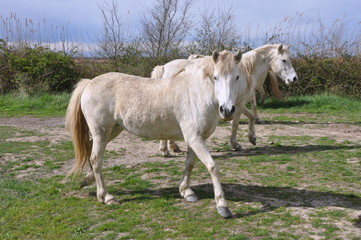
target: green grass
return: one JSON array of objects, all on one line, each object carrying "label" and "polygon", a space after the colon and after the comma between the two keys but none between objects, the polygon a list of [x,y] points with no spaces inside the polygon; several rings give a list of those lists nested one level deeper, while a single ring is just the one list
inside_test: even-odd
[{"label": "green grass", "polygon": [[[359,100],[327,94],[321,94],[323,95],[291,97],[284,101],[272,99],[268,99],[263,103],[259,103],[259,110],[266,113],[278,113],[276,114],[290,113],[294,114],[301,113],[307,113],[320,114],[321,119],[325,114],[331,116],[338,115],[338,121],[348,121],[361,122],[361,117],[359,113],[361,110],[361,100]],[[14,94],[0,95],[0,117],[15,117],[29,115],[40,117],[49,116],[63,116],[70,98],[70,93],[63,93],[61,94],[42,94],[33,96],[27,95],[20,95]],[[294,119],[294,117],[283,116],[283,120],[287,120]],[[308,116],[307,119],[312,118],[312,116]],[[306,120],[301,118],[301,121]]]},{"label": "green grass", "polygon": [[33,136],[39,136],[42,135],[38,133],[38,132],[26,130],[21,130],[14,127],[2,126],[0,126],[0,140],[4,139],[13,138],[17,138]]},{"label": "green grass", "polygon": [[[293,113],[291,114],[304,113],[319,114],[319,118],[314,119],[320,121],[324,120],[325,115],[332,116],[338,115],[336,122],[343,121],[349,121],[361,123],[361,115],[359,114],[361,111],[361,100],[353,99],[334,95],[326,94],[321,95],[311,96],[307,96],[291,97],[284,101],[272,99],[268,99],[263,103],[259,103],[259,109],[263,112],[267,113],[288,114]],[[304,117],[298,118],[291,117],[282,119],[283,120],[293,120],[304,121],[315,116],[307,116],[306,119]],[[329,121],[330,119],[326,117],[326,120]]]},{"label": "green grass", "polygon": [[64,93],[60,94],[51,94],[29,95],[20,95],[14,94],[0,95],[0,118],[11,117],[16,117],[29,115],[38,117],[55,116],[63,116],[66,110],[69,101],[70,95],[69,93]]},{"label": "green grass", "polygon": [[[40,135],[36,132],[13,127],[0,126],[0,233],[1,239],[239,239],[243,240],[256,239],[358,239],[361,223],[358,214],[361,204],[361,143],[350,140],[346,141],[337,141],[331,137],[302,135],[298,136],[281,136],[272,134],[262,141],[274,143],[252,147],[246,146],[241,153],[230,152],[224,139],[209,139],[221,172],[221,181],[230,207],[234,214],[234,218],[226,220],[219,217],[215,209],[213,188],[209,174],[204,165],[197,161],[191,179],[192,188],[199,198],[198,202],[191,204],[187,203],[179,196],[178,185],[184,166],[184,156],[164,161],[147,162],[127,165],[120,164],[103,170],[108,190],[120,201],[121,205],[109,206],[97,202],[95,184],[79,190],[80,177],[63,182],[64,173],[58,173],[74,156],[72,144],[68,141],[42,141],[26,142],[22,137]],[[317,96],[305,103],[305,97],[294,101],[299,103],[281,107],[283,103],[266,103],[261,110],[271,114],[310,113],[303,121],[338,123],[342,122],[359,127],[360,119],[341,104],[334,103],[334,109],[324,101],[325,110],[316,110],[322,99],[339,99],[332,96]],[[30,113],[35,116],[48,116],[60,114],[60,110],[44,110],[40,105]],[[105,158],[117,159],[128,153],[127,149],[108,151]],[[29,113],[19,107],[14,117]],[[359,112],[359,102],[351,100],[350,104]],[[290,121],[295,121],[295,116],[288,116]],[[9,106],[21,105],[7,102]],[[347,103],[346,99],[341,98],[340,102]],[[1,111],[2,118],[8,115]],[[222,127],[229,128],[229,124]]]}]

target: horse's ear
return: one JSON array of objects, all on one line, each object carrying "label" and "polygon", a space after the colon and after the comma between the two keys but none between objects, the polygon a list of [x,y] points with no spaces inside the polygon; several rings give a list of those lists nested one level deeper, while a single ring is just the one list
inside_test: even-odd
[{"label": "horse's ear", "polygon": [[219,56],[219,52],[216,50],[215,50],[212,55],[214,63],[217,63]]},{"label": "horse's ear", "polygon": [[278,52],[281,53],[282,53],[283,47],[283,45],[281,43],[280,46],[278,48]]},{"label": "horse's ear", "polygon": [[290,45],[285,45],[284,48],[288,50],[290,47]]},{"label": "horse's ear", "polygon": [[236,63],[239,63],[242,57],[242,53],[239,49],[234,55],[234,59]]}]

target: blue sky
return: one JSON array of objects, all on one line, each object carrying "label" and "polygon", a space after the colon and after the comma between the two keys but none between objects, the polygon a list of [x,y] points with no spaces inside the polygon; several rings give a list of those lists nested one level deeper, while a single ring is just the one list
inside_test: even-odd
[{"label": "blue sky", "polygon": [[[302,18],[298,23],[308,25],[321,19],[325,24],[330,24],[339,18],[344,19],[350,31],[360,30],[361,20],[361,0],[223,0],[219,1],[213,0],[194,0],[192,16],[196,22],[202,9],[210,9],[219,7],[227,9],[232,6],[234,10],[235,22],[238,28],[243,29],[247,28],[252,31],[256,28],[264,31],[282,23],[283,19],[287,16],[293,18],[299,13],[303,13]],[[83,39],[95,38],[100,33],[102,25],[102,21],[98,5],[104,1],[84,0],[0,0],[0,13],[4,19],[9,16],[11,12],[16,13],[20,19],[28,18],[36,22],[45,19],[48,25],[61,26],[67,26],[70,35],[73,35],[73,40],[82,41],[78,39],[81,34]],[[150,6],[153,0],[118,0],[119,9],[124,18],[128,16],[128,25],[131,32],[136,33],[140,31],[141,27],[139,21],[144,11],[144,6]]]}]

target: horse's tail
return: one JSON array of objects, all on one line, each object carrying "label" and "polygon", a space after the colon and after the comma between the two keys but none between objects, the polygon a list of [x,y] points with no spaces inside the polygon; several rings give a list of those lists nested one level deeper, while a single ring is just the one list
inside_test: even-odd
[{"label": "horse's tail", "polygon": [[91,80],[87,79],[84,79],[78,83],[72,94],[67,110],[65,124],[66,127],[70,132],[74,147],[75,155],[75,162],[73,167],[68,174],[68,176],[75,174],[79,174],[82,170],[85,164],[90,158],[91,148],[89,133],[89,128],[86,121],[81,109],[80,99],[85,87]]},{"label": "horse's tail", "polygon": [[269,74],[270,80],[270,90],[273,96],[274,96],[278,99],[284,99],[284,97],[282,93],[279,88],[278,81],[277,77],[274,72],[271,71],[267,74]]},{"label": "horse's tail", "polygon": [[160,79],[163,77],[164,71],[164,65],[157,65],[157,66],[153,68],[153,70],[151,74],[151,78]]}]

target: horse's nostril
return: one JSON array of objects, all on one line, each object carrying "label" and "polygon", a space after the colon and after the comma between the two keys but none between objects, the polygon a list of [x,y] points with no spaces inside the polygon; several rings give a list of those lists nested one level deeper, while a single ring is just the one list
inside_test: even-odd
[{"label": "horse's nostril", "polygon": [[222,106],[220,106],[220,112],[224,112],[224,110]]},{"label": "horse's nostril", "polygon": [[297,81],[299,79],[295,76],[293,79],[293,81]]},{"label": "horse's nostril", "polygon": [[231,113],[232,115],[235,111],[235,106],[232,106]]}]

